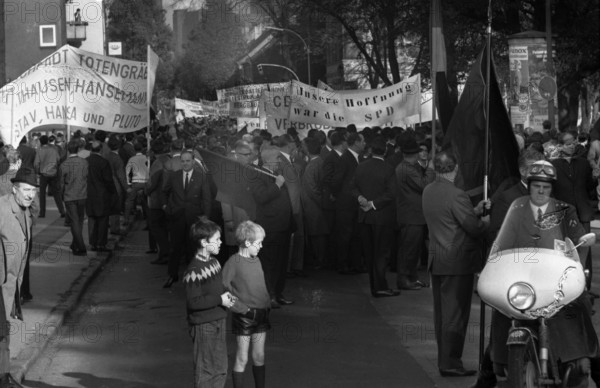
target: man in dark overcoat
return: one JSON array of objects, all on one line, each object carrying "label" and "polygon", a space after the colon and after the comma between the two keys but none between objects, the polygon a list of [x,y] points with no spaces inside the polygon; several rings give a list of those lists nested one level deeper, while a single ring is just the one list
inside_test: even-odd
[{"label": "man in dark overcoat", "polygon": [[108,238],[109,217],[118,200],[117,193],[114,182],[110,163],[100,155],[103,147],[99,141],[95,140],[91,142],[91,153],[88,159],[88,171],[87,194],[86,210],[88,217],[88,232],[90,248],[91,251],[105,251]]},{"label": "man in dark overcoat", "polygon": [[320,145],[319,140],[315,137],[310,138],[305,138],[303,142],[308,153],[309,159],[302,176],[301,195],[303,206],[303,212],[306,235],[308,236],[307,246],[313,258],[315,267],[320,268],[325,264],[326,254],[327,238],[329,234],[329,228],[323,213],[322,206],[323,198],[323,160],[320,154]]},{"label": "man in dark overcoat", "polygon": [[478,218],[483,212],[484,204],[489,207],[489,202],[480,201],[475,210],[466,192],[455,186],[454,182],[458,169],[456,157],[447,151],[436,154],[434,161],[434,168],[437,179],[423,190],[423,211],[429,230],[429,259],[428,268],[431,274],[434,306],[434,322],[438,353],[438,367],[441,375],[447,377],[475,375],[476,370],[465,370],[462,361],[462,356],[470,312],[473,291],[474,273],[480,269],[481,261],[481,238],[485,232],[489,222],[489,216]]},{"label": "man in dark overcoat", "polygon": [[352,182],[352,195],[360,207],[358,214],[358,224],[360,240],[369,275],[371,292],[374,297],[388,297],[400,295],[399,291],[390,289],[386,279],[385,270],[391,255],[391,242],[394,237],[395,218],[394,187],[395,176],[393,167],[384,161],[384,155],[386,151],[386,142],[384,137],[378,136],[371,143],[372,157],[359,164],[356,169],[355,176]]},{"label": "man in dark overcoat", "polygon": [[283,175],[277,175],[275,171],[278,165],[279,152],[275,148],[262,151],[263,167],[255,166],[253,167],[275,177],[275,180],[257,178],[249,179],[249,189],[256,204],[256,216],[254,221],[263,227],[266,233],[263,243],[263,248],[259,257],[265,274],[265,280],[271,299],[271,308],[280,308],[282,304],[289,304],[293,302],[283,296],[286,283],[286,273],[293,222],[292,213],[292,207],[286,181]]},{"label": "man in dark overcoat", "polygon": [[360,261],[360,250],[358,233],[357,220],[359,205],[351,191],[351,184],[357,167],[359,163],[360,154],[364,151],[365,145],[365,141],[362,134],[353,133],[348,134],[347,143],[348,147],[338,160],[335,166],[334,173],[331,183],[332,193],[335,199],[335,210],[336,214],[335,227],[335,236],[337,244],[337,269],[340,274],[354,274],[363,271]]}]

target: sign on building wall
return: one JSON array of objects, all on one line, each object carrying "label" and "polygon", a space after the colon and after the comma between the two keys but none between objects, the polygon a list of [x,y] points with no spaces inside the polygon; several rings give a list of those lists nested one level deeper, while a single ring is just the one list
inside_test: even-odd
[{"label": "sign on building wall", "polygon": [[108,55],[111,56],[121,56],[122,54],[122,43],[120,42],[109,42],[108,45]]}]

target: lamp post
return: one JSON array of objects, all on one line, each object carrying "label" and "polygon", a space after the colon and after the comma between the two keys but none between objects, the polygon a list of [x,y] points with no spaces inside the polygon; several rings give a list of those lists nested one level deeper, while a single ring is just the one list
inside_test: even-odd
[{"label": "lamp post", "polygon": [[310,51],[310,47],[307,43],[302,37],[302,36],[293,30],[289,29],[269,26],[266,26],[265,29],[266,29],[283,32],[288,32],[293,34],[301,40],[305,47],[306,52],[307,56],[307,60],[308,84],[311,85],[311,70]]},{"label": "lamp post", "polygon": [[285,66],[274,64],[262,64],[262,63],[257,65],[257,68],[260,74],[263,75],[263,67],[273,67],[282,68],[292,73],[298,82],[299,80],[299,79],[297,75],[294,71],[289,68]]}]

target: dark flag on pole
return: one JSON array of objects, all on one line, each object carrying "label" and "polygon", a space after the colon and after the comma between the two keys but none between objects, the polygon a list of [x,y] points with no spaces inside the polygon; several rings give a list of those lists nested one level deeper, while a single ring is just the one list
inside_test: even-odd
[{"label": "dark flag on pole", "polygon": [[[443,28],[441,6],[441,0],[431,0],[430,24],[431,30],[430,40],[431,62],[431,73],[434,98],[432,108],[439,113],[439,118],[444,133],[446,132],[453,113],[454,107],[450,98],[446,76],[447,67],[445,41],[443,32]],[[434,118],[434,112],[432,112],[432,118]],[[432,123],[434,129],[436,123]]]},{"label": "dark flag on pole", "polygon": [[274,176],[250,166],[244,165],[234,160],[218,154],[202,149],[200,153],[208,171],[208,178],[213,181],[217,188],[217,201],[241,208],[245,210],[251,220],[254,220],[256,216],[256,205],[248,185],[254,180],[259,179],[274,181]]},{"label": "dark flag on pole", "polygon": [[[479,197],[483,192],[484,176],[486,172],[485,159],[485,132],[486,124],[484,106],[486,64],[484,60],[485,46],[470,70],[467,81],[449,125],[444,142],[444,149],[452,149],[459,159],[459,171],[456,184],[467,192],[472,197]],[[490,78],[489,103],[490,116],[489,121],[489,164],[487,172],[489,177],[489,189],[492,194],[506,178],[519,178],[518,161],[518,147],[496,78],[493,61],[489,61],[491,65]]]}]

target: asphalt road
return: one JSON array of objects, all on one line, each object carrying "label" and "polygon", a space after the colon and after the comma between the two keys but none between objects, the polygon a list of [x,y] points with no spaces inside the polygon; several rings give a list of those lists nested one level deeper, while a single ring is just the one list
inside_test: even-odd
[{"label": "asphalt road", "polygon": [[[267,386],[278,388],[365,387],[451,388],[468,387],[474,378],[442,378],[437,372],[431,289],[404,292],[397,298],[374,299],[370,297],[367,275],[342,276],[332,272],[313,272],[309,278],[289,280],[286,295],[297,303],[271,313],[273,327],[266,342]],[[185,318],[185,292],[180,282],[168,290],[162,289],[167,267],[148,264],[155,257],[146,254],[146,232],[138,230],[133,232],[121,243],[126,248],[115,252],[113,257],[85,294],[80,304],[26,375],[24,386],[32,388],[58,387],[67,388],[167,388],[192,386],[192,349]],[[463,359],[466,367],[476,369],[479,338],[479,300],[474,296],[470,323]],[[235,346],[230,334],[228,350],[231,369]],[[600,317],[597,313],[593,318],[596,330],[600,330]],[[251,372],[247,369],[246,378],[249,387],[253,386]],[[600,276],[595,276],[594,289],[600,290]],[[600,274],[600,265],[596,264],[595,274]],[[599,255],[595,246],[594,256]],[[394,275],[390,273],[390,285]],[[232,386],[230,377],[227,387]]]}]

